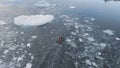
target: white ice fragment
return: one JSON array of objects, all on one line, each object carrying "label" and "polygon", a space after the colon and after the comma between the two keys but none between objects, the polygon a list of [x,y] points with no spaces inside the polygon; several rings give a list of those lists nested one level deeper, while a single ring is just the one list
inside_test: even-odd
[{"label": "white ice fragment", "polygon": [[75,68],[78,68],[78,64],[79,66],[78,62],[75,62]]},{"label": "white ice fragment", "polygon": [[18,62],[24,59],[22,58],[24,57],[21,57],[17,58]]},{"label": "white ice fragment", "polygon": [[6,54],[10,51],[8,50],[6,50],[2,53]]},{"label": "white ice fragment", "polygon": [[31,43],[27,43],[27,46],[30,47],[31,47]]},{"label": "white ice fragment", "polygon": [[92,62],[92,65],[96,67],[99,66],[94,62]]},{"label": "white ice fragment", "polygon": [[93,41],[94,41],[96,40],[92,37],[88,37],[87,39],[92,42]]},{"label": "white ice fragment", "polygon": [[90,35],[88,33],[84,33],[85,37],[86,36]]},{"label": "white ice fragment", "polygon": [[71,46],[76,48],[77,47],[75,43],[73,42],[69,43],[71,44]]},{"label": "white ice fragment", "polygon": [[0,21],[0,25],[6,25],[7,23],[3,21]]},{"label": "white ice fragment", "polygon": [[88,20],[84,20],[84,22],[88,23],[90,21]]},{"label": "white ice fragment", "polygon": [[32,61],[34,58],[34,56],[31,56]]},{"label": "white ice fragment", "polygon": [[0,58],[0,64],[3,62]]},{"label": "white ice fragment", "polygon": [[71,42],[73,40],[69,39],[66,39],[67,42]]},{"label": "white ice fragment", "polygon": [[98,55],[102,55],[102,53],[100,52],[98,52]]},{"label": "white ice fragment", "polygon": [[66,15],[61,15],[60,18],[69,19],[70,17]]},{"label": "white ice fragment", "polygon": [[22,34],[24,34],[24,32],[19,33]]},{"label": "white ice fragment", "polygon": [[120,38],[116,37],[118,38],[114,38],[119,41],[120,39]]},{"label": "white ice fragment", "polygon": [[51,31],[51,35],[52,34],[55,32]]},{"label": "white ice fragment", "polygon": [[34,35],[32,36],[31,37],[31,38],[36,39],[38,37]]},{"label": "white ice fragment", "polygon": [[91,21],[95,21],[95,18],[91,18]]},{"label": "white ice fragment", "polygon": [[83,39],[81,38],[78,39],[80,40],[78,41],[83,42]]},{"label": "white ice fragment", "polygon": [[106,43],[100,43],[101,48],[104,48],[108,45]]},{"label": "white ice fragment", "polygon": [[18,47],[14,45],[12,46],[11,47],[10,45],[9,50],[14,50]]},{"label": "white ice fragment", "polygon": [[87,59],[86,61],[85,59],[86,64],[91,65],[92,65],[91,61]]},{"label": "white ice fragment", "polygon": [[0,46],[3,46],[5,42],[3,41],[1,41],[1,45]]},{"label": "white ice fragment", "polygon": [[70,10],[71,9],[77,8],[74,6],[69,6]]},{"label": "white ice fragment", "polygon": [[46,0],[42,0],[38,2],[35,4],[35,5],[39,7],[50,7],[52,5],[50,3],[45,1]]},{"label": "white ice fragment", "polygon": [[53,7],[57,6],[55,5],[57,4],[52,4]]},{"label": "white ice fragment", "polygon": [[7,30],[10,28],[8,27],[4,28]]},{"label": "white ice fragment", "polygon": [[103,30],[103,32],[109,35],[114,35],[113,31],[109,29],[105,30]]},{"label": "white ice fragment", "polygon": [[54,16],[52,15],[44,15],[41,14],[37,15],[29,15],[31,16],[23,15],[19,16],[14,18],[14,23],[17,25],[30,26],[38,26],[46,24],[51,22],[54,18]]},{"label": "white ice fragment", "polygon": [[72,35],[77,35],[77,33],[75,32],[71,32]]},{"label": "white ice fragment", "polygon": [[75,25],[75,28],[78,29],[80,27],[77,25]]},{"label": "white ice fragment", "polygon": [[31,63],[27,63],[25,68],[31,68],[32,66],[32,64]]}]

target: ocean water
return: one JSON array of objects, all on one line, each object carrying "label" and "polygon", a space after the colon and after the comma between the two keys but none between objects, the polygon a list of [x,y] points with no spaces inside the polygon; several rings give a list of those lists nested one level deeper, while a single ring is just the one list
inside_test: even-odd
[{"label": "ocean water", "polygon": [[[120,29],[120,1],[116,1],[112,0],[113,1],[105,0],[64,0],[66,1],[58,0],[0,0],[0,68],[119,68],[120,66],[120,32],[119,27]],[[56,42],[59,37],[63,37],[62,43],[60,44]],[[54,19],[49,21],[49,19],[51,19],[49,16],[45,18],[45,15],[49,15],[54,16]],[[22,24],[20,25],[16,24],[15,19],[15,18],[20,17],[17,21]],[[41,16],[39,18],[39,15],[43,15]],[[27,25],[24,24],[27,23]]]}]

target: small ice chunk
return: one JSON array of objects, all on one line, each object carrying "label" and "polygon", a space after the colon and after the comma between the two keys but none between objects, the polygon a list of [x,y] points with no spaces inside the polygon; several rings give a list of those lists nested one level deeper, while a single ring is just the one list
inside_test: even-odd
[{"label": "small ice chunk", "polygon": [[83,39],[81,38],[78,39],[80,40],[78,41],[83,42]]},{"label": "small ice chunk", "polygon": [[86,61],[85,59],[86,64],[91,65],[92,65],[91,61],[87,59]]},{"label": "small ice chunk", "polygon": [[71,46],[76,48],[77,47],[75,43],[73,42],[69,43],[71,44]]},{"label": "small ice chunk", "polygon": [[31,56],[32,61],[34,58],[34,56]]},{"label": "small ice chunk", "polygon": [[24,32],[19,33],[22,34],[24,34]]},{"label": "small ice chunk", "polygon": [[57,6],[55,5],[57,4],[52,4],[53,7]]},{"label": "small ice chunk", "polygon": [[32,64],[31,63],[27,63],[25,68],[31,68],[32,66]]},{"label": "small ice chunk", "polygon": [[96,40],[92,37],[88,37],[87,39],[92,42]]},{"label": "small ice chunk", "polygon": [[19,61],[23,60],[24,56],[24,55],[21,56],[16,59]]},{"label": "small ice chunk", "polygon": [[66,15],[61,15],[60,18],[69,19],[70,17]]},{"label": "small ice chunk", "polygon": [[108,45],[106,43],[100,43],[101,48],[104,48]]},{"label": "small ice chunk", "polygon": [[94,62],[92,62],[92,65],[96,67],[99,66]]},{"label": "small ice chunk", "polygon": [[2,53],[6,54],[10,51],[8,50],[6,50]]},{"label": "small ice chunk", "polygon": [[12,46],[11,47],[10,45],[9,50],[14,50],[18,47],[14,45]]},{"label": "small ice chunk", "polygon": [[103,30],[103,32],[109,35],[114,35],[113,31],[109,29],[105,30]]},{"label": "small ice chunk", "polygon": [[100,52],[98,52],[98,55],[102,55],[102,53]]},{"label": "small ice chunk", "polygon": [[8,27],[4,28],[7,30],[10,28]]},{"label": "small ice chunk", "polygon": [[1,45],[0,46],[3,46],[5,42],[3,41],[1,41]]},{"label": "small ice chunk", "polygon": [[0,21],[0,25],[6,25],[6,22],[2,21]]},{"label": "small ice chunk", "polygon": [[95,21],[95,18],[91,18],[91,21]]},{"label": "small ice chunk", "polygon": [[66,39],[67,42],[71,42],[73,40],[69,39]]},{"label": "small ice chunk", "polygon": [[90,21],[88,20],[84,20],[84,22],[88,23]]},{"label": "small ice chunk", "polygon": [[27,46],[30,47],[31,47],[31,43],[28,43]]},{"label": "small ice chunk", "polygon": [[104,58],[100,56],[96,56],[97,59],[101,60],[105,59]]},{"label": "small ice chunk", "polygon": [[77,7],[74,6],[69,6],[69,8],[73,9]]},{"label": "small ice chunk", "polygon": [[42,0],[38,2],[35,4],[35,5],[39,7],[50,7],[52,5],[50,3],[45,1],[46,0]]},{"label": "small ice chunk", "polygon": [[84,33],[85,37],[86,36],[90,35],[88,33]]},{"label": "small ice chunk", "polygon": [[36,39],[38,37],[34,35],[35,36],[31,36],[31,38]]},{"label": "small ice chunk", "polygon": [[78,64],[79,66],[78,62],[75,62],[75,68],[78,68]]},{"label": "small ice chunk", "polygon": [[77,33],[75,32],[71,32],[72,35],[77,35]]},{"label": "small ice chunk", "polygon": [[119,41],[120,39],[120,38],[116,37],[118,38],[114,38]]}]

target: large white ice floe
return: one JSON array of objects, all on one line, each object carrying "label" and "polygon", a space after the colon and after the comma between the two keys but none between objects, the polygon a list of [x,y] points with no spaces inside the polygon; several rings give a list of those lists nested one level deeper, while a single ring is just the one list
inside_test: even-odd
[{"label": "large white ice floe", "polygon": [[32,26],[34,26],[45,25],[43,24],[50,23],[53,19],[54,21],[54,16],[52,15],[44,15],[40,14],[38,15],[28,15],[30,16],[26,15],[22,15],[14,18],[14,23],[17,25]]}]

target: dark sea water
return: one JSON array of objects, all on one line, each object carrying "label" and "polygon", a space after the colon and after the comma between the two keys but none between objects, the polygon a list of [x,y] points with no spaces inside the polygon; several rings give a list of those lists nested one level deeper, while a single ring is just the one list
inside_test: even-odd
[{"label": "dark sea water", "polygon": [[[66,1],[58,0],[0,0],[0,68],[120,68],[120,1],[108,0],[64,0]],[[49,14],[55,16],[54,20],[50,23],[44,24],[45,25],[33,26],[21,26],[17,25],[14,23],[14,19],[18,16],[25,15],[38,15],[40,14],[47,15]],[[59,37],[63,37],[62,44],[60,44],[56,42]],[[40,3],[38,3],[42,1],[44,2]]]}]

